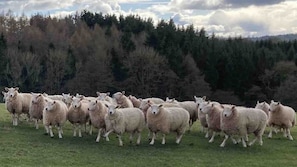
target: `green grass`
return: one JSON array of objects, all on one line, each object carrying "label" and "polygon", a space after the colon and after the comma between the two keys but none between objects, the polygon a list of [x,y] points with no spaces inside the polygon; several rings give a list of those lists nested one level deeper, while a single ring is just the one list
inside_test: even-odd
[{"label": "green grass", "polygon": [[[111,141],[107,142],[103,139],[99,143],[95,143],[95,135],[84,135],[83,138],[72,137],[72,128],[69,122],[65,125],[63,139],[58,139],[57,132],[54,128],[55,138],[44,135],[44,130],[42,125],[37,131],[32,123],[23,121],[16,127],[12,126],[11,119],[2,102],[0,105],[0,166],[83,166],[154,166],[208,166],[212,167],[219,166],[226,166],[230,167],[235,166],[270,166],[296,166],[297,144],[296,140],[293,141],[283,138],[281,132],[273,136],[273,139],[268,139],[266,133],[264,137],[264,144],[261,148],[256,142],[252,147],[244,148],[240,145],[233,145],[231,141],[228,141],[224,149],[218,146],[222,141],[223,137],[216,137],[215,142],[210,145],[199,129],[199,122],[196,122],[192,131],[184,136],[180,145],[175,144],[175,134],[167,135],[166,145],[161,145],[160,134],[154,146],[150,146],[147,137],[147,131],[143,132],[142,142],[140,146],[136,146],[135,143],[129,145],[128,138],[128,134],[123,137],[124,144],[123,148],[118,146],[118,141],[114,134],[110,135]],[[297,140],[297,129],[295,126],[292,131],[292,136]]]}]

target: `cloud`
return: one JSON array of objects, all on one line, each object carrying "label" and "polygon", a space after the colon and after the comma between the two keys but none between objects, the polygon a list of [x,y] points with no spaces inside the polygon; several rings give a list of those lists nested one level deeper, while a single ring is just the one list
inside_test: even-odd
[{"label": "cloud", "polygon": [[220,9],[239,8],[251,6],[262,6],[269,5],[278,4],[285,1],[285,0],[238,0],[171,0],[170,5],[172,8],[172,10],[175,10],[176,8],[182,10],[186,9],[191,10],[213,10]]}]

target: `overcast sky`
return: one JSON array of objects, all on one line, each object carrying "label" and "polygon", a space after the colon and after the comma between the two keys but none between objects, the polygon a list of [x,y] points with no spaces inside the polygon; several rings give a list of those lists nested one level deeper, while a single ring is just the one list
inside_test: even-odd
[{"label": "overcast sky", "polygon": [[127,15],[132,14],[137,14],[144,18],[151,17],[157,24],[160,19],[166,20],[173,18],[174,22],[179,25],[187,25],[192,24],[200,30],[203,26],[208,33],[214,33],[218,36],[233,36],[254,37],[269,35],[275,35],[293,33],[297,33],[297,0],[158,0],[71,0],[0,0],[0,10],[2,14],[8,12],[6,11],[11,10],[18,16],[23,13],[28,16],[38,13],[41,13],[45,15],[62,16],[66,14],[72,14],[78,11],[79,12],[85,9],[92,12],[101,12],[105,14]]}]

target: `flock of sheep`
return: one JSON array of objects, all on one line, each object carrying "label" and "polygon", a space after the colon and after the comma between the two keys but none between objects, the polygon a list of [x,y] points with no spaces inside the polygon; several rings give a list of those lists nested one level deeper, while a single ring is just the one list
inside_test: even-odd
[{"label": "flock of sheep", "polygon": [[[89,124],[89,134],[93,133],[93,127],[98,129],[96,142],[99,142],[102,136],[109,142],[109,134],[113,133],[117,134],[120,146],[123,146],[122,136],[125,132],[130,133],[130,142],[132,142],[133,136],[136,132],[137,136],[136,145],[140,144],[142,131],[147,128],[151,138],[150,145],[154,144],[158,132],[162,133],[162,144],[166,143],[165,136],[172,132],[176,132],[176,143],[179,144],[186,130],[191,128],[198,119],[206,138],[210,138],[209,142],[212,143],[217,133],[222,133],[226,136],[220,146],[224,147],[229,136],[234,144],[242,142],[243,147],[251,146],[258,140],[261,146],[263,143],[262,136],[266,127],[270,127],[268,138],[271,138],[273,130],[276,132],[282,130],[285,137],[290,140],[294,140],[289,130],[295,125],[296,119],[295,111],[291,107],[285,106],[278,102],[273,101],[269,104],[265,102],[259,103],[254,108],[250,108],[228,104],[222,104],[212,101],[206,101],[205,97],[194,97],[194,101],[184,101],[180,102],[174,99],[166,98],[165,101],[159,98],[151,98],[141,99],[131,95],[126,96],[124,91],[115,93],[111,97],[109,93],[103,93],[97,92],[98,97],[87,97],[78,94],[74,95],[67,94],[57,95],[48,95],[44,93],[20,93],[18,87],[5,88],[2,92],[4,96],[5,106],[12,117],[12,125],[17,126],[21,114],[26,114],[30,120],[34,120],[36,129],[39,129],[39,121],[43,121],[46,133],[54,137],[52,127],[58,128],[58,136],[62,139],[63,132],[62,127],[67,120],[73,125],[73,136],[77,136],[82,137],[82,127],[86,131]],[[248,138],[251,133],[256,136],[251,142],[247,144]]]}]

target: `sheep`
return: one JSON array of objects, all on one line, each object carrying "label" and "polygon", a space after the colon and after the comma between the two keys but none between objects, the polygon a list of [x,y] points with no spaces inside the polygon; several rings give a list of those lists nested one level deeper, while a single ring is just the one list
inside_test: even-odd
[{"label": "sheep", "polygon": [[73,97],[71,105],[69,108],[68,114],[67,117],[68,121],[73,125],[73,134],[74,138],[76,135],[77,127],[78,125],[78,129],[79,137],[82,137],[81,128],[81,127],[83,124],[86,128],[86,124],[89,120],[88,103],[89,102],[82,99],[84,98],[81,98]]},{"label": "sheep", "polygon": [[61,95],[48,95],[47,93],[43,93],[43,97],[44,96],[50,99],[55,100],[62,100],[63,98],[63,96]]},{"label": "sheep", "polygon": [[[270,111],[269,113],[270,105],[266,102],[265,101],[260,103],[258,100],[257,103],[255,107],[255,108],[260,109],[264,111],[268,117],[268,121],[270,117]],[[274,128],[274,132],[277,133],[278,131],[278,129]],[[267,121],[267,125],[268,127],[268,123]]]},{"label": "sheep", "polygon": [[284,130],[284,137],[288,137],[290,139],[288,140],[293,140],[293,137],[291,136],[290,129],[291,128],[295,125],[296,121],[296,114],[294,109],[288,106],[283,105],[279,102],[275,102],[272,100],[271,99],[270,108],[270,117],[268,121],[268,126],[272,127],[270,129],[270,131],[268,137],[268,138],[272,138],[272,129],[274,126],[279,128],[283,128]]},{"label": "sheep", "polygon": [[73,96],[71,95],[69,94],[71,93],[64,94],[66,93],[62,93],[63,98],[62,99],[62,100],[67,106],[69,108],[72,102],[72,100]]},{"label": "sheep", "polygon": [[116,101],[111,97],[109,96],[110,94],[110,92],[103,93],[99,92],[96,92],[97,96],[98,96],[97,99],[102,101],[106,101],[112,104],[116,105]]},{"label": "sheep", "polygon": [[[238,135],[242,140],[243,147],[247,147],[245,140],[247,139],[247,135],[251,133],[254,133],[255,137],[255,139],[248,144],[250,146],[254,144],[257,139],[262,147],[263,143],[262,136],[264,132],[268,118],[265,112],[260,109],[250,108],[231,106],[233,105],[226,105],[221,107],[225,108],[221,114],[221,129],[225,134],[225,138],[221,144],[220,147],[224,147],[226,142],[229,137],[229,136]],[[235,143],[234,139],[232,139],[234,143]]]},{"label": "sheep", "polygon": [[207,102],[205,101],[201,102],[198,105],[198,115],[201,127],[202,127],[201,131],[204,132],[206,131],[205,138],[208,138],[209,136],[208,126],[207,121],[207,116],[206,114],[202,112],[202,108],[206,106],[207,104]]},{"label": "sheep", "polygon": [[110,121],[112,129],[108,132],[106,133],[108,134],[112,132],[115,132],[118,136],[119,142],[119,146],[123,146],[122,136],[124,132],[126,132],[130,133],[130,143],[132,143],[133,136],[134,132],[138,134],[138,136],[136,144],[139,145],[141,140],[141,133],[142,131],[145,127],[145,120],[143,112],[138,108],[119,108],[118,106],[112,105],[106,105],[107,108],[108,106],[108,113],[106,117],[106,120]]},{"label": "sheep", "polygon": [[[111,104],[107,102],[99,100],[91,100],[88,105],[88,110],[91,123],[93,127],[98,128],[98,134],[96,140],[97,144],[100,140],[100,139],[102,131],[106,131],[110,130],[110,126],[111,126],[107,119],[106,121],[105,119],[108,110],[105,104]],[[106,141],[109,141],[108,135],[105,135],[106,139]]]},{"label": "sheep", "polygon": [[29,109],[31,101],[31,94],[29,93],[20,93],[18,92],[19,88],[18,87],[14,88],[9,88],[5,87],[6,92],[7,90],[6,106],[7,110],[11,113],[13,126],[17,126],[18,124],[19,116],[22,114],[26,114],[28,117],[29,119]]},{"label": "sheep", "polygon": [[146,101],[147,102],[148,100],[152,102],[153,103],[158,104],[166,102],[160,98],[152,97],[143,99],[141,98],[136,98],[135,96],[129,95],[128,97],[131,101],[132,102],[134,107],[139,108],[140,108],[140,106],[142,102],[142,101]]},{"label": "sheep", "polygon": [[188,127],[189,125],[189,121],[190,117],[189,113],[185,109],[178,107],[170,107],[166,108],[161,104],[151,104],[149,110],[148,108],[147,117],[147,125],[149,129],[153,134],[153,136],[151,140],[150,145],[153,145],[156,137],[156,133],[160,131],[163,135],[162,140],[162,144],[166,144],[165,137],[165,136],[171,132],[177,132],[176,143],[179,144],[183,135]]},{"label": "sheep", "polygon": [[54,136],[52,129],[52,126],[56,126],[58,130],[58,134],[59,138],[62,138],[62,134],[63,132],[62,128],[67,119],[67,115],[68,109],[65,103],[59,100],[55,100],[48,99],[46,102],[45,106],[43,110],[43,124],[46,130],[46,134],[49,134],[52,139]]},{"label": "sheep", "polygon": [[8,93],[3,91],[2,90],[3,98],[3,102],[5,102],[8,96]]},{"label": "sheep", "polygon": [[190,116],[189,127],[189,131],[190,131],[192,126],[197,119],[198,119],[197,104],[193,101],[184,101],[180,102],[175,100],[176,99],[169,99],[167,96],[166,101],[167,102],[177,104],[182,108],[183,108],[189,112]]},{"label": "sheep", "polygon": [[30,120],[35,120],[35,128],[38,129],[39,129],[39,126],[38,121],[43,119],[43,110],[46,102],[45,99],[48,99],[42,95],[44,94],[38,93],[31,93],[32,96],[30,105],[29,110]]},{"label": "sheep", "polygon": [[75,97],[80,98],[84,98],[86,100],[96,100],[97,98],[96,97],[88,96],[87,97],[78,93],[76,93]]},{"label": "sheep", "polygon": [[201,112],[207,115],[207,120],[208,130],[211,130],[212,132],[212,136],[210,140],[209,139],[209,143],[211,143],[215,140],[214,139],[216,132],[221,132],[220,121],[221,114],[223,110],[222,106],[217,104],[218,103],[207,102],[207,103],[202,109],[201,107]]},{"label": "sheep", "polygon": [[118,92],[114,93],[112,97],[116,100],[117,104],[120,108],[132,108],[134,107],[133,104],[130,99],[126,96],[125,95],[125,91],[121,91],[123,92]]}]

